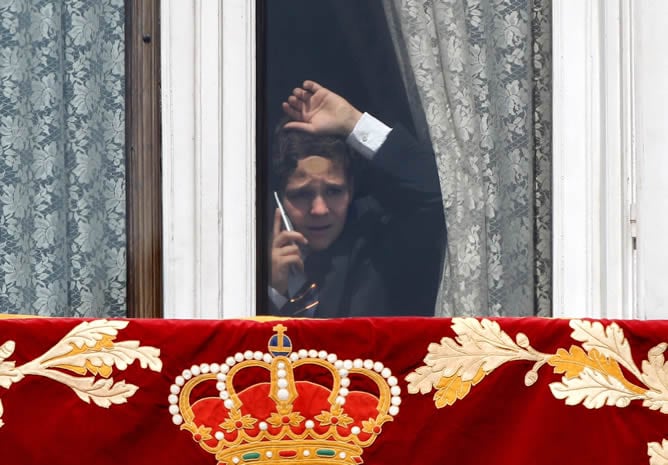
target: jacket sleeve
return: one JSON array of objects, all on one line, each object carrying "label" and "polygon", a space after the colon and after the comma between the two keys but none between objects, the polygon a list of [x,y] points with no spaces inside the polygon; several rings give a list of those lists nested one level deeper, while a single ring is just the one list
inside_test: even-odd
[{"label": "jacket sleeve", "polygon": [[396,284],[395,299],[405,301],[406,314],[433,314],[447,243],[447,234],[444,210],[437,165],[432,148],[419,143],[402,126],[395,126],[370,163],[368,188],[379,204],[384,216],[383,225],[379,235],[386,253],[382,272],[388,281]]},{"label": "jacket sleeve", "polygon": [[381,208],[391,216],[417,220],[416,214],[429,223],[429,227],[445,233],[445,225],[442,196],[435,157],[432,148],[419,143],[402,126],[396,126],[391,132],[370,163],[368,187],[381,206]]}]

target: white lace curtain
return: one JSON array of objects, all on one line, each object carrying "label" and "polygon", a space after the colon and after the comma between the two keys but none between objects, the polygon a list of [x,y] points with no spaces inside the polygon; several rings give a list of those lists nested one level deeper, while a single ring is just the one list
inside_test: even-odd
[{"label": "white lace curtain", "polygon": [[551,311],[551,105],[551,0],[384,0],[384,6],[419,135],[435,149],[444,197],[449,245],[436,315],[549,316]]},{"label": "white lace curtain", "polygon": [[61,316],[125,316],[125,276],[124,59],[124,0],[0,0],[0,184],[0,312]]}]

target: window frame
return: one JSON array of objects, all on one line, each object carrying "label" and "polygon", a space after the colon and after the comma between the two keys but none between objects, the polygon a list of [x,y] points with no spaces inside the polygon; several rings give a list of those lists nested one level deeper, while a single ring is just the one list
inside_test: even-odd
[{"label": "window frame", "polygon": [[255,152],[256,102],[255,2],[246,0],[205,1],[163,0],[161,4],[162,69],[161,73],[162,127],[162,194],[163,204],[164,316],[168,318],[237,318],[254,316],[256,303],[256,167]]},{"label": "window frame", "polygon": [[[262,18],[253,1],[204,2],[164,0],[162,14],[163,203],[164,209],[165,317],[230,317],[254,315],[257,293],[257,193],[255,153],[256,119],[256,21]],[[631,248],[630,203],[634,200],[633,167],[636,144],[633,115],[639,113],[634,101],[632,0],[609,3],[589,0],[575,4],[564,0],[553,1],[553,141],[553,217],[554,317],[639,318],[635,293],[635,258]]]},{"label": "window frame", "polygon": [[635,117],[644,110],[636,106],[635,91],[637,85],[633,69],[635,49],[638,45],[633,26],[636,14],[632,0],[612,2],[554,0],[553,5],[553,290],[553,317],[643,318],[638,302],[637,285],[637,257],[632,245],[631,214],[635,200],[635,152],[640,143],[636,138]]},{"label": "window frame", "polygon": [[131,1],[125,0],[125,8],[126,124],[126,225],[127,251],[126,264],[127,268],[126,289],[127,316],[132,318],[141,317],[161,317],[163,313],[162,254],[161,137],[160,89],[160,0]]}]

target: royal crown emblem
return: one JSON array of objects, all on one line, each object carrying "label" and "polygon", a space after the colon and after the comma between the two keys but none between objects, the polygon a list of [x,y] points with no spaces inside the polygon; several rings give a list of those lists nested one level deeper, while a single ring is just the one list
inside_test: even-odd
[{"label": "royal crown emblem", "polygon": [[338,464],[362,464],[362,449],[372,444],[382,431],[382,426],[398,414],[401,400],[397,378],[381,362],[370,360],[339,360],[336,354],[306,349],[294,351],[285,326],[278,324],[273,329],[276,333],[269,338],[268,352],[254,351],[239,352],[220,363],[194,365],[175,378],[169,397],[169,409],[174,423],[192,434],[194,440],[207,452],[214,454],[220,465],[301,463],[311,465]]}]

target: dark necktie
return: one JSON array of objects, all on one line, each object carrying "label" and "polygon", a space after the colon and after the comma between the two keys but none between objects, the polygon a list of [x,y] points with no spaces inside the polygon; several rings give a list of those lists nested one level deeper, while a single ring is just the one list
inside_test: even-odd
[{"label": "dark necktie", "polygon": [[288,316],[311,318],[315,316],[319,305],[319,290],[318,283],[323,271],[323,257],[319,254],[311,254],[305,261],[305,274],[307,278],[306,282],[285,305],[281,310],[281,314]]}]

